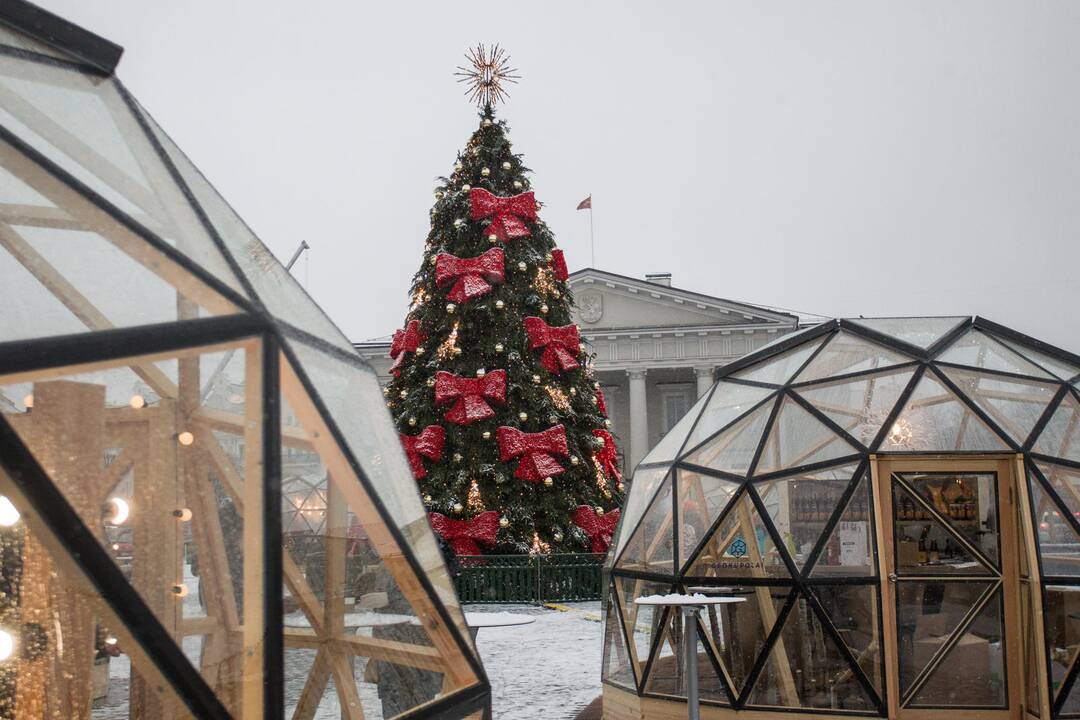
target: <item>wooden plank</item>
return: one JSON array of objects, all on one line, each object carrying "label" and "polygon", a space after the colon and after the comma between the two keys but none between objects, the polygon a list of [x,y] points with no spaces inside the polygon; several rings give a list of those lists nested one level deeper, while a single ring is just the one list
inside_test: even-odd
[{"label": "wooden plank", "polygon": [[[241,433],[244,427],[244,417],[240,414],[203,406],[194,412],[193,419],[210,429],[222,430],[236,434]],[[307,432],[302,427],[283,425],[282,424],[282,444],[289,447],[294,447],[309,450],[314,448]]]},{"label": "wooden plank", "polygon": [[[261,401],[264,383],[262,372],[263,349],[261,343],[250,342],[245,345],[244,459],[243,510],[243,576],[244,582],[243,603],[244,613],[243,636],[243,717],[263,718],[265,669],[264,660],[264,640],[266,632],[276,632],[277,628],[265,628],[263,580],[264,576],[263,547],[266,542],[280,543],[281,538],[266,538],[264,523],[263,405]],[[200,392],[201,385],[195,382],[194,393]]]},{"label": "wooden plank", "polygon": [[356,682],[352,656],[344,646],[329,645],[329,660],[341,711],[342,719],[347,720],[364,720],[364,713]]},{"label": "wooden plank", "polygon": [[[1040,699],[1039,715],[1043,718],[1049,718],[1051,714],[1048,689],[1050,679],[1046,663],[1042,660],[1046,646],[1043,602],[1037,552],[1035,544],[1036,535],[1032,520],[1030,495],[1026,479],[1026,469],[1020,456],[1014,461],[1020,526],[1018,530],[1026,539],[1024,546],[1027,556],[1028,575],[1030,585],[1034,590],[1031,594],[1030,602],[1032,618],[1032,633],[1031,642],[1034,644],[1037,670],[1036,676],[1039,686],[1037,695]],[[1023,685],[1027,686],[1025,674]]]},{"label": "wooden plank", "polygon": [[329,658],[329,649],[319,646],[313,664],[308,673],[306,681],[292,716],[293,720],[312,720],[318,708],[327,686],[331,673]]},{"label": "wooden plank", "polygon": [[[1005,638],[1021,638],[1019,602],[1019,569],[1016,556],[1017,538],[1015,501],[1016,502],[1016,483],[1011,462],[1003,460],[998,462],[997,476],[998,482],[998,523],[1000,538],[1002,579],[1003,585]],[[1013,716],[1018,717],[1020,707],[1025,701],[1022,693],[1025,683],[1020,651],[1022,642],[1005,642],[1005,666],[1008,679],[1007,686],[1009,708],[1017,709]]]}]

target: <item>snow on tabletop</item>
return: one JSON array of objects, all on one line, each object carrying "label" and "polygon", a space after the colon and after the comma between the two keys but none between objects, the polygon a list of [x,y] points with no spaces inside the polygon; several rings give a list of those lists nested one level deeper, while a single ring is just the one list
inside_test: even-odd
[{"label": "snow on tabletop", "polygon": [[676,593],[671,594],[646,596],[636,599],[634,603],[642,604],[685,605],[693,605],[714,604],[726,600],[720,597],[703,595],[698,593],[687,595]]}]

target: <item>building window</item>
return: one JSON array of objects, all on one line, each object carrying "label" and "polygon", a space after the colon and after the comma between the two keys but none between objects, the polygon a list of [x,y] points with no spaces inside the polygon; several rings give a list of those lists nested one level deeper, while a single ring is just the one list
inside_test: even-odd
[{"label": "building window", "polygon": [[689,409],[691,402],[691,387],[666,388],[662,392],[662,432],[665,436]]}]

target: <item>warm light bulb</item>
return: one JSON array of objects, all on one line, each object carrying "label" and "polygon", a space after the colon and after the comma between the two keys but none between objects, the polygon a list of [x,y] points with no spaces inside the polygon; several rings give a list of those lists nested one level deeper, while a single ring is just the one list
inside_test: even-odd
[{"label": "warm light bulb", "polygon": [[188,508],[179,508],[181,509],[174,510],[173,514],[179,521],[184,522],[189,522],[192,518],[192,511]]},{"label": "warm light bulb", "polygon": [[31,394],[29,394],[24,397],[23,402],[25,408],[30,409],[33,407],[34,401],[34,396]]},{"label": "warm light bulb", "polygon": [[14,638],[10,632],[0,628],[0,661],[4,661],[10,658],[14,651]]},{"label": "warm light bulb", "polygon": [[108,502],[112,509],[112,516],[106,521],[112,525],[122,525],[128,518],[130,514],[130,505],[126,500],[120,497],[112,497]]},{"label": "warm light bulb", "polygon": [[107,636],[104,641],[106,645],[114,646],[118,644],[118,639],[113,636]]},{"label": "warm light bulb", "polygon": [[175,596],[179,598],[185,597],[188,593],[188,588],[185,584],[181,583],[173,584],[172,591]]},{"label": "warm light bulb", "polygon": [[146,403],[145,398],[139,394],[135,394],[130,398],[129,403],[130,407],[134,409],[140,409],[145,407]]},{"label": "warm light bulb", "polygon": [[20,514],[11,502],[6,496],[0,496],[0,527],[10,527],[16,524],[20,518]]},{"label": "warm light bulb", "polygon": [[189,446],[193,444],[194,440],[194,435],[188,431],[184,431],[179,433],[177,437],[179,443],[185,446]]}]

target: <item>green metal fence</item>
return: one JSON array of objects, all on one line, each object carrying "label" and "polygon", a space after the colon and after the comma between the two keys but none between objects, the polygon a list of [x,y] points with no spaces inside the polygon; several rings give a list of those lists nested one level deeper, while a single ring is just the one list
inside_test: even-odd
[{"label": "green metal fence", "polygon": [[512,555],[457,556],[458,574],[455,582],[461,603],[537,603],[593,600],[600,599],[602,591],[602,570],[606,554],[552,554],[535,556]]}]

